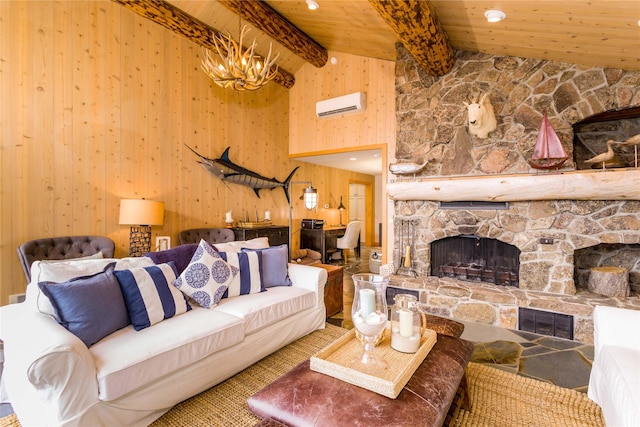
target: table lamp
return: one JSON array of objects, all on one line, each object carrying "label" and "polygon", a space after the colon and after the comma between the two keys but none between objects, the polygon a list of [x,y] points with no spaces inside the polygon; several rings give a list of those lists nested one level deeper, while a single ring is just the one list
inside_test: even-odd
[{"label": "table lamp", "polygon": [[151,225],[163,225],[164,209],[164,202],[141,199],[122,199],[120,203],[120,211],[119,224],[124,225],[131,225],[130,230],[130,241],[129,256],[138,257],[150,252],[151,248]]},{"label": "table lamp", "polygon": [[343,203],[342,198],[342,196],[340,196],[340,205],[339,203],[338,209],[340,212],[340,226],[344,226],[342,219],[342,212],[347,209],[346,208]]}]

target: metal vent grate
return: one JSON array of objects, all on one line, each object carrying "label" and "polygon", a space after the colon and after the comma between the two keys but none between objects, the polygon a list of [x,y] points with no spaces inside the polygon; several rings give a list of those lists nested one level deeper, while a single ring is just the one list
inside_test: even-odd
[{"label": "metal vent grate", "polygon": [[566,339],[573,340],[573,326],[574,320],[573,316],[521,307],[519,309],[518,330]]}]

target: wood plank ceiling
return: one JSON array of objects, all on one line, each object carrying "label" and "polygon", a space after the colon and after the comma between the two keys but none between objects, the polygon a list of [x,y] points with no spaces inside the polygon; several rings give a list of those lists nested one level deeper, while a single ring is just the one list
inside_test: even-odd
[{"label": "wood plank ceiling", "polygon": [[[573,0],[569,2],[542,0],[430,0],[430,4],[453,49],[568,62],[592,66],[640,70],[640,0]],[[398,40],[397,34],[372,5],[376,3],[402,3],[411,4],[426,0],[389,1],[367,0],[316,0],[320,6],[316,11],[309,10],[304,0],[267,0],[265,3],[328,51],[335,51],[389,60],[395,60],[395,44]],[[239,17],[222,3],[235,3],[231,0],[219,1],[168,0],[170,3],[216,30],[228,31],[233,35],[238,33]],[[280,52],[279,67],[292,75],[306,62],[273,38],[253,27],[248,39],[256,38],[259,53],[266,54],[271,41],[275,52]],[[496,23],[488,23],[484,16],[485,10],[498,8],[507,14],[506,20]],[[406,20],[406,16],[396,12],[398,21]],[[246,1],[237,2],[241,8]]]}]

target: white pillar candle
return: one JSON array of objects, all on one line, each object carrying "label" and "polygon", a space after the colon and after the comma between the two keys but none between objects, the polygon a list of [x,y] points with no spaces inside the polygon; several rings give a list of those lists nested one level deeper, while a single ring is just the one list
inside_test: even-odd
[{"label": "white pillar candle", "polygon": [[232,211],[227,211],[225,217],[225,222],[229,223],[233,222],[232,213]]},{"label": "white pillar candle", "polygon": [[399,331],[401,336],[409,338],[413,335],[413,312],[406,310],[398,310],[399,316],[399,325],[400,323]]},{"label": "white pillar candle", "polygon": [[370,314],[375,312],[375,291],[371,289],[361,289],[359,294],[360,298],[360,313],[362,318],[366,318]]}]

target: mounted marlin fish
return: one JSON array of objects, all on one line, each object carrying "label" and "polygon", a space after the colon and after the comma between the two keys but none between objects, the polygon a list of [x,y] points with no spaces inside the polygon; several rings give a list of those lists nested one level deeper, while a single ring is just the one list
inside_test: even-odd
[{"label": "mounted marlin fish", "polygon": [[287,188],[298,167],[294,168],[283,183],[274,178],[267,178],[257,173],[244,168],[232,162],[229,158],[229,153],[230,147],[227,147],[221,157],[217,159],[211,159],[203,156],[187,145],[185,144],[188,148],[200,158],[198,162],[208,171],[224,182],[230,182],[248,187],[253,189],[256,195],[260,198],[259,190],[264,189],[269,189],[282,188],[288,201],[289,201],[289,196]]}]

